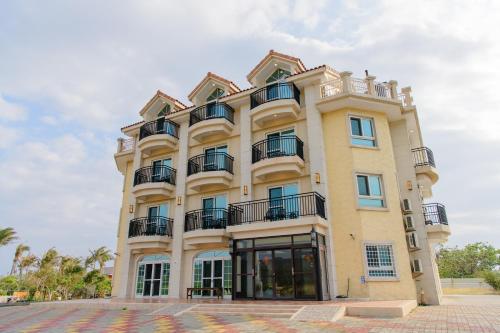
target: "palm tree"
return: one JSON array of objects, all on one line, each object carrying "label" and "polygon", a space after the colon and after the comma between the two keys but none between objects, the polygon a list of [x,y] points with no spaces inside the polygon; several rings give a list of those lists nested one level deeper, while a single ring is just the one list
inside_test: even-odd
[{"label": "palm tree", "polygon": [[16,248],[14,257],[11,270],[10,275],[14,275],[16,272],[18,264],[19,266],[20,260],[20,259],[24,253],[30,250],[30,247],[26,245],[22,244],[19,244]]},{"label": "palm tree", "polygon": [[19,267],[19,272],[20,278],[22,278],[23,270],[27,269],[32,266],[39,260],[35,255],[30,254],[22,258],[20,258]]},{"label": "palm tree", "polygon": [[103,272],[105,263],[113,259],[114,258],[111,252],[107,247],[103,246],[94,251],[93,256],[95,257],[95,261],[99,264],[99,270],[102,275]]},{"label": "palm tree", "polygon": [[1,227],[0,230],[0,246],[4,246],[7,245],[14,240],[17,239],[16,233],[13,228],[8,227],[3,229]]}]

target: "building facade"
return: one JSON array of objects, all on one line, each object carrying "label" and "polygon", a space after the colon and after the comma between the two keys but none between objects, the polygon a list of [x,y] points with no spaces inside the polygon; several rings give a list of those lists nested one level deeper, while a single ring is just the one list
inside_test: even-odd
[{"label": "building facade", "polygon": [[124,176],[123,197],[118,230],[117,254],[113,279],[113,296],[125,298],[186,298],[187,288],[194,288],[193,297],[215,297],[217,290],[231,299],[283,299],[326,300],[341,297],[377,300],[416,299],[421,303],[439,304],[441,296],[434,246],[445,241],[450,233],[444,205],[426,202],[432,195],[432,186],[439,180],[432,152],[423,145],[416,108],[413,104],[410,87],[397,91],[397,81],[377,82],[373,76],[354,78],[351,72],[339,72],[325,65],[309,69],[298,58],[270,51],[247,76],[252,88],[242,90],[231,81],[209,72],[187,97],[194,105],[189,107],[159,90],[140,112],[141,122],[122,128],[127,138],[118,140],[118,151],[115,155],[117,167]]}]

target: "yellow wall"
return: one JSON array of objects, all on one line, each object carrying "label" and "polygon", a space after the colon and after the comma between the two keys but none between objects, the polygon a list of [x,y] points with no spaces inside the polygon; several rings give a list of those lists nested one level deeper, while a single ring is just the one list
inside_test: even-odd
[{"label": "yellow wall", "polygon": [[[399,200],[395,165],[388,122],[384,114],[351,110],[342,110],[336,112],[324,113],[323,118],[323,127],[329,184],[330,204],[329,208],[333,218],[332,225],[338,289],[339,294],[346,295],[349,278],[349,297],[368,297],[372,299],[415,299],[415,287],[411,274]],[[392,242],[398,279],[391,281],[369,281],[365,266],[364,242],[382,242]],[[359,209],[357,205],[357,192],[355,178],[355,172],[382,174],[387,209],[375,210]],[[372,149],[352,147],[350,141],[348,114],[370,117],[374,119],[378,148]],[[361,276],[365,276],[367,280],[366,284],[361,284]]]}]

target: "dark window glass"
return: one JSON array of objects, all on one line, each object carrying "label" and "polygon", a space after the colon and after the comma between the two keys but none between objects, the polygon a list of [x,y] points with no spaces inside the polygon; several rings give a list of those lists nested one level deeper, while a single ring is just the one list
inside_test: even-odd
[{"label": "dark window glass", "polygon": [[350,118],[351,126],[351,131],[352,135],[362,136],[361,124],[361,120],[357,118]]},{"label": "dark window glass", "polygon": [[366,176],[358,175],[357,178],[358,187],[359,195],[364,195],[368,196],[369,195],[368,184],[368,177]]}]

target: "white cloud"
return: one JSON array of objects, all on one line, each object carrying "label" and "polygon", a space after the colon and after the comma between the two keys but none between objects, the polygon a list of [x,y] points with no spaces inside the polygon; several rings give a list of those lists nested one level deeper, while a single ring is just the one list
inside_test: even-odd
[{"label": "white cloud", "polygon": [[0,149],[11,148],[14,143],[18,140],[20,136],[20,132],[18,130],[0,125]]},{"label": "white cloud", "polygon": [[14,103],[8,102],[3,98],[1,94],[0,95],[0,120],[18,121],[27,119],[26,118],[27,113],[24,108]]}]

